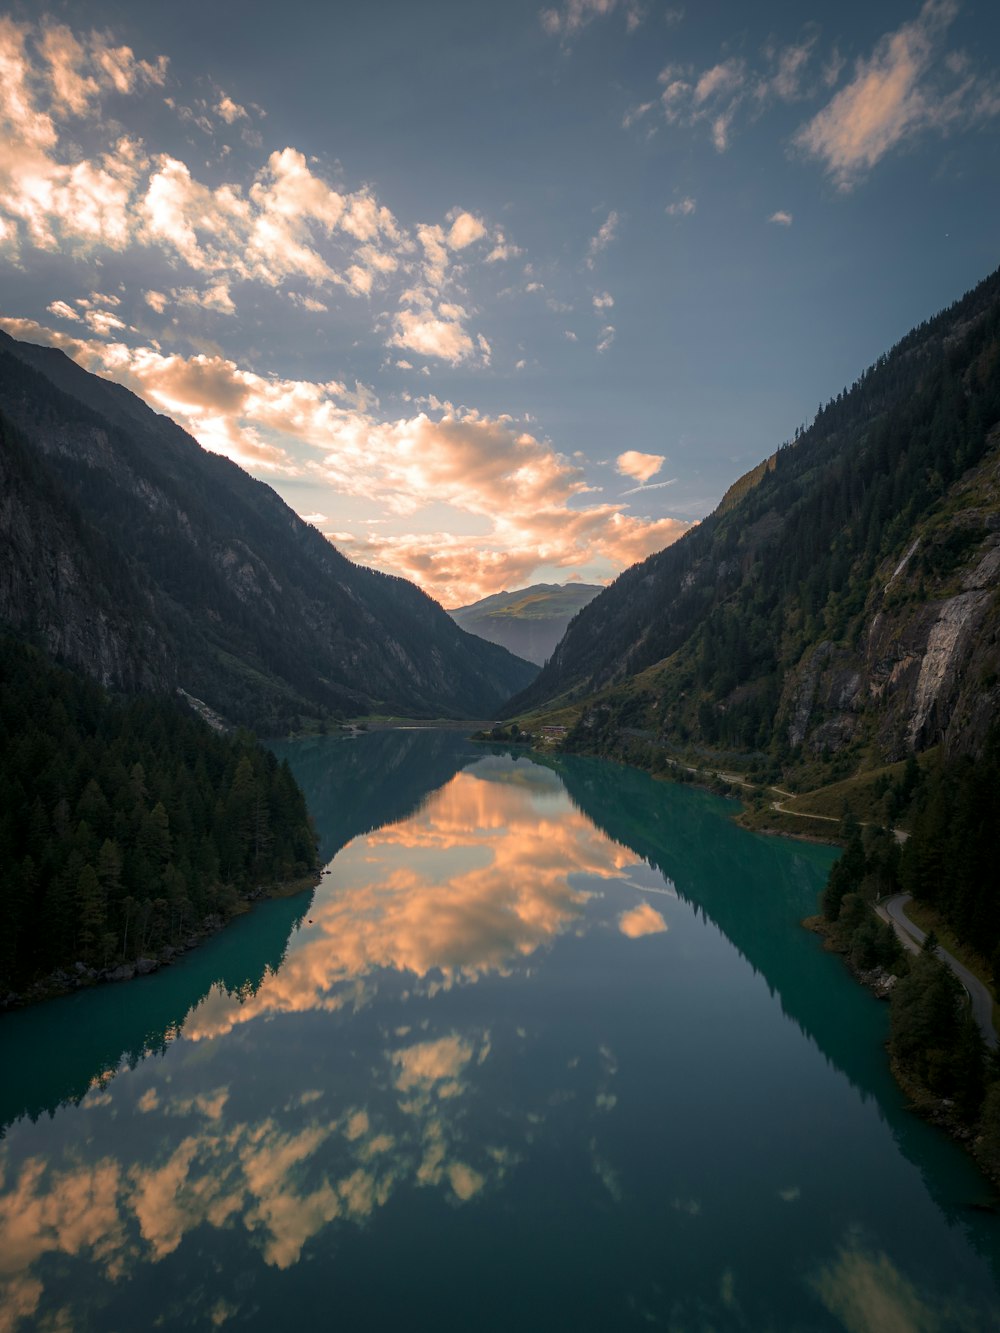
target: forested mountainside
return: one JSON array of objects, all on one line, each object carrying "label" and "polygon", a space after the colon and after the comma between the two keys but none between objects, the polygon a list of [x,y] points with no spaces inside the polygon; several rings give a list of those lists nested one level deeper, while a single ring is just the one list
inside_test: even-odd
[{"label": "forested mountainside", "polygon": [[831,766],[826,779],[943,743],[947,753],[978,753],[1000,702],[1000,274],[994,274],[942,314],[920,326],[820,411],[812,425],[734,485],[712,515],[672,546],[630,569],[579,614],[537,680],[507,707],[507,715],[574,704],[569,748],[621,753],[624,738],[638,734],[669,747],[700,746],[726,751],[727,764],[754,763],[792,777],[820,760]]},{"label": "forested mountainside", "polygon": [[[844,955],[855,974],[890,997],[890,1055],[894,1072],[913,1102],[967,1145],[995,1184],[1000,1184],[1000,1062],[987,1048],[961,982],[938,954],[936,930],[944,932],[943,944],[996,993],[1000,980],[1000,899],[996,891],[996,832],[1000,824],[1000,725],[993,724],[975,761],[964,753],[946,757],[940,748],[920,764],[911,755],[894,783],[884,774],[870,789],[872,799],[864,826],[850,815],[841,829],[845,850],[832,869],[820,901],[822,915],[806,923],[827,938],[827,946]],[[903,891],[913,895],[905,910],[929,933],[919,954],[905,953],[891,927],[871,910],[873,902]],[[886,824],[903,817],[912,831],[902,846]]]},{"label": "forested mountainside", "polygon": [[504,647],[519,656],[540,665],[548,659],[575,614],[602,591],[601,585],[571,584],[540,584],[509,592],[505,590],[469,605],[449,610],[449,614],[465,630]]},{"label": "forested mountainside", "polygon": [[317,871],[316,846],[303,797],[288,767],[246,733],[221,737],[180,703],[160,696],[113,701],[99,685],[48,663],[37,649],[0,637],[0,858],[4,928],[0,945],[0,997],[62,967],[88,979],[142,956],[153,962],[200,927],[206,914],[230,915],[242,897],[259,886],[286,882]]},{"label": "forested mountainside", "polygon": [[0,621],[108,685],[130,688],[182,688],[231,721],[250,723],[262,733],[285,730],[300,717],[392,711],[415,716],[486,717],[534,676],[535,667],[461,630],[439,605],[409,582],[354,565],[288,507],[273,490],[224,458],[205,451],[175,423],[155,413],[127,390],[86,372],[59,351],[19,342],[0,332],[0,532],[6,551],[0,571]]}]

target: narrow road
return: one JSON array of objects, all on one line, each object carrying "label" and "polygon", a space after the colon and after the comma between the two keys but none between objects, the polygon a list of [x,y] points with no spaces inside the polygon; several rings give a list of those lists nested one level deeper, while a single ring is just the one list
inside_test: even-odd
[{"label": "narrow road", "polygon": [[[783,803],[776,801],[771,801],[771,808],[776,811],[791,816],[840,824],[842,820],[835,817],[793,810],[788,809]],[[897,843],[901,845],[905,843],[909,837],[908,831],[900,828],[893,828],[892,831]],[[859,825],[863,827],[878,827],[876,825],[863,821]],[[771,791],[781,791],[777,788],[770,787]],[[787,792],[782,795],[792,795]]]},{"label": "narrow road", "polygon": [[[737,785],[750,789],[756,789],[758,784],[752,783],[735,774],[727,773],[721,770],[701,769],[670,758],[666,761],[673,766],[701,776],[718,778],[733,785]],[[782,801],[772,800],[770,804],[772,810],[789,816],[838,824],[842,824],[842,818],[788,809]],[[768,785],[768,790],[788,799],[795,800],[797,795],[773,785]],[[901,845],[910,837],[908,831],[893,827],[892,832],[897,842]],[[862,820],[860,827],[878,827]],[[636,736],[641,733],[633,732]]]},{"label": "narrow road", "polygon": [[[819,820],[838,824],[842,822],[840,818],[825,816],[819,814],[790,810],[781,802],[777,801],[771,801],[771,808],[777,812],[796,817]],[[778,790],[775,787],[770,790]]]},{"label": "narrow road", "polygon": [[[998,1045],[998,1037],[993,1025],[993,999],[988,989],[974,975],[949,953],[939,946],[935,953],[953,972],[970,996],[974,1018],[988,1047],[995,1049]],[[925,933],[906,916],[904,908],[911,898],[909,894],[898,894],[875,906],[880,917],[892,925],[904,948],[913,953],[918,953],[926,937]]]}]

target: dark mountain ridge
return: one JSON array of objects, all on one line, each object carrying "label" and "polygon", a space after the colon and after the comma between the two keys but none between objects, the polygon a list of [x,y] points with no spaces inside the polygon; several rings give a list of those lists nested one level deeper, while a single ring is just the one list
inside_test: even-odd
[{"label": "dark mountain ridge", "polygon": [[0,527],[9,551],[0,578],[0,616],[5,624],[106,684],[127,688],[183,688],[224,716],[272,733],[302,717],[385,711],[415,716],[488,717],[535,673],[533,666],[462,631],[437,604],[409,582],[352,564],[269,488],[223,457],[207,452],[169,418],[159,416],[128,390],[88,373],[56,349],[24,344],[0,333]]},{"label": "dark mountain ridge", "polygon": [[629,732],[669,745],[722,747],[749,760],[768,761],[786,771],[833,755],[847,773],[860,762],[883,762],[943,742],[952,749],[976,753],[1000,704],[1000,602],[1000,274],[995,273],[947,310],[914,330],[819,413],[811,426],[737,482],[712,514],[675,544],[625,572],[578,615],[535,682],[506,708],[507,715],[572,704],[578,720],[570,746],[612,753]]}]

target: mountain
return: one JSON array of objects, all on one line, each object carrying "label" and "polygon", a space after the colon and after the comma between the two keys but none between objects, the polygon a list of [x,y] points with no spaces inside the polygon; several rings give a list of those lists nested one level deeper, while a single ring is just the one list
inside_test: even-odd
[{"label": "mountain", "polygon": [[602,586],[579,583],[563,584],[539,584],[511,592],[504,591],[467,606],[451,609],[448,613],[465,630],[491,642],[502,645],[518,656],[541,665],[547,660],[575,615],[603,590]]},{"label": "mountain", "polygon": [[635,743],[669,748],[699,747],[726,754],[726,763],[792,776],[814,785],[942,743],[948,753],[978,754],[1000,703],[1000,275],[995,273],[946,311],[922,325],[818,412],[813,424],[735,484],[710,516],[675,544],[625,572],[578,615],[534,683],[507,706],[507,716],[568,706],[569,748],[623,754]]},{"label": "mountain", "polygon": [[84,371],[59,350],[22,343],[0,333],[0,524],[6,554],[0,570],[0,622],[108,685],[129,688],[183,689],[228,719],[251,724],[264,733],[285,730],[302,716],[383,711],[416,716],[487,717],[535,675],[535,667],[460,630],[439,605],[407,581],[354,565],[290,509],[273,490],[221,456],[207,452],[170,419],[156,414],[128,390]]}]

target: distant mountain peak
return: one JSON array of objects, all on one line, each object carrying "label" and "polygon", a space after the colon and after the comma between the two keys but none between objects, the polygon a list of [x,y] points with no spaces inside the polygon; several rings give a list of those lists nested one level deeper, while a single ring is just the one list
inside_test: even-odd
[{"label": "distant mountain peak", "polygon": [[448,612],[456,622],[469,632],[505,647],[520,656],[541,665],[551,655],[573,617],[603,590],[603,586],[574,582],[565,584],[538,583],[525,588],[493,594],[471,605],[452,609]]}]

